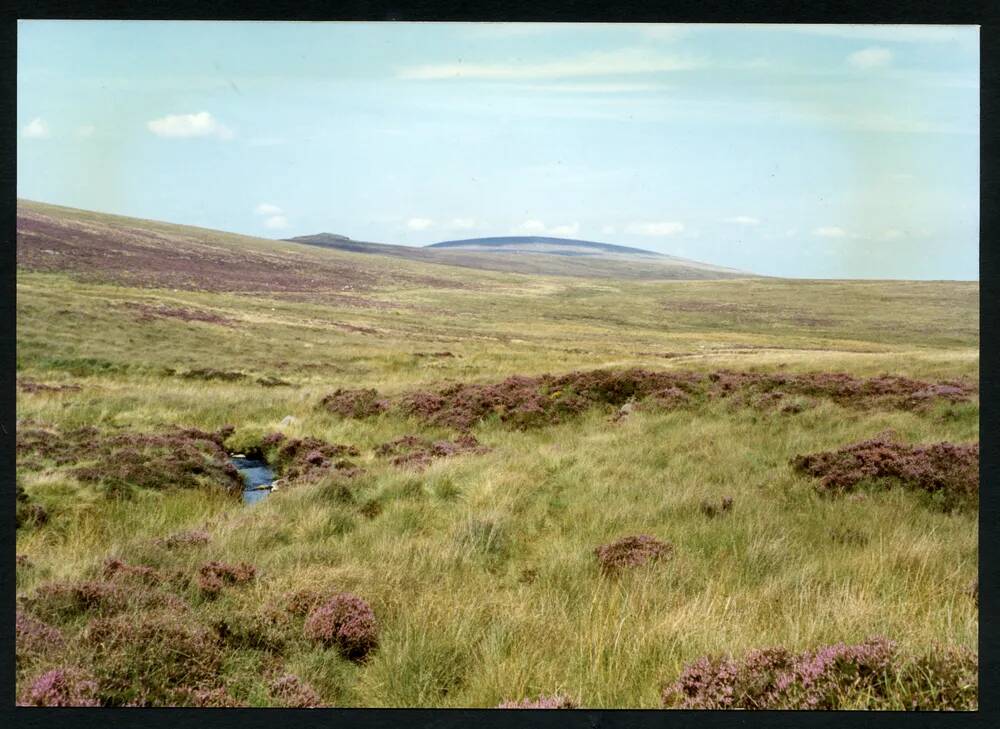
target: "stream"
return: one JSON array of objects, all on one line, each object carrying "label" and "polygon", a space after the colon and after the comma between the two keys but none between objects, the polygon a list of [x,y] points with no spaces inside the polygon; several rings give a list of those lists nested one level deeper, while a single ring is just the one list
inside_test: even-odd
[{"label": "stream", "polygon": [[229,461],[237,468],[244,481],[243,500],[244,504],[252,504],[262,500],[271,493],[271,488],[275,478],[274,473],[265,461],[256,459],[251,459],[241,455],[233,455]]}]

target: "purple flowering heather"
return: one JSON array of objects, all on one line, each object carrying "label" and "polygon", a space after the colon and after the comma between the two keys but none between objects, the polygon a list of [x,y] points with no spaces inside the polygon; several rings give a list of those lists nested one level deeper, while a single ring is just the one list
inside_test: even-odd
[{"label": "purple flowering heather", "polygon": [[573,699],[562,694],[557,693],[550,696],[542,695],[535,699],[526,698],[519,701],[505,701],[499,704],[497,708],[506,709],[574,709],[579,708],[579,704]]},{"label": "purple flowering heather", "polygon": [[19,663],[29,661],[39,654],[62,646],[64,642],[63,636],[59,630],[17,609],[15,622],[16,642],[16,658]]},{"label": "purple flowering heather", "polygon": [[677,680],[663,689],[664,706],[685,709],[839,709],[854,696],[869,696],[886,699],[890,677],[894,671],[895,645],[884,638],[874,637],[856,645],[840,643],[795,655],[781,647],[750,651],[743,659],[702,657],[686,666]]},{"label": "purple flowering heather", "polygon": [[304,627],[305,637],[318,641],[329,647],[335,647],[346,657],[352,660],[362,660],[377,646],[378,634],[376,618],[369,605],[363,599],[348,593],[341,593],[335,595],[322,605],[311,612],[307,618]]},{"label": "purple flowering heather", "polygon": [[60,668],[46,672],[34,680],[19,700],[17,705],[26,706],[100,706],[96,696],[97,684],[77,668]]},{"label": "purple flowering heather", "polygon": [[310,685],[302,681],[296,676],[292,674],[285,674],[274,680],[270,687],[271,695],[284,706],[290,708],[315,708],[320,706],[321,702],[320,697]]}]

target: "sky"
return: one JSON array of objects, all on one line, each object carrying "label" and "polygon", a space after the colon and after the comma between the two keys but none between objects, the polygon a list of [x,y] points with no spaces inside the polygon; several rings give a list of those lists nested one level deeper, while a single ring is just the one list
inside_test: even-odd
[{"label": "sky", "polygon": [[80,208],[275,238],[330,232],[368,241],[413,245],[463,238],[504,235],[548,235],[628,245],[769,275],[820,278],[978,279],[979,175],[979,29],[974,26],[731,25],[64,21],[18,21],[18,197]]}]

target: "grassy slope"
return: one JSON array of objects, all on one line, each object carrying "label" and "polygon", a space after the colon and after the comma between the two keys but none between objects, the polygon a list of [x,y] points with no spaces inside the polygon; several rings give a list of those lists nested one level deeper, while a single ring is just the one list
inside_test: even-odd
[{"label": "grassy slope", "polygon": [[[976,378],[978,366],[978,285],[967,283],[733,281],[639,283],[492,274],[311,249],[309,254],[387,267],[360,302],[321,292],[264,295],[131,287],[75,280],[61,273],[18,272],[18,377],[82,385],[81,392],[18,395],[18,416],[54,423],[154,429],[171,424],[216,428],[226,423],[273,428],[288,413],[300,420],[286,432],[360,445],[369,475],[359,483],[358,503],[378,498],[384,511],[370,520],[319,486],[278,493],[251,510],[202,493],[149,493],[132,502],[108,502],[61,472],[22,473],[26,489],[55,513],[49,526],[18,532],[17,549],[37,566],[18,575],[19,592],[51,579],[82,576],[111,554],[192,570],[207,559],[252,560],[262,575],[255,585],[194,609],[199,616],[252,613],[301,587],[330,586],[357,592],[371,602],[382,625],[382,645],[364,667],[296,643],[282,660],[336,705],[479,706],[563,688],[590,706],[657,706],[661,684],[697,655],[778,644],[799,648],[882,633],[915,650],[940,642],[976,647],[977,611],[963,590],[977,575],[976,518],[932,512],[912,493],[871,494],[864,500],[821,500],[787,462],[796,453],[836,447],[893,426],[908,441],[976,440],[978,408],[938,408],[926,414],[848,410],[828,403],[794,416],[767,415],[714,403],[693,412],[637,413],[614,426],[598,411],[566,424],[524,434],[485,424],[474,431],[492,452],[438,461],[423,474],[397,469],[370,454],[376,444],[425,427],[392,416],[368,422],[342,421],[315,408],[320,396],[338,387],[374,386],[389,393],[448,380],[493,380],[509,374],[632,365],[670,369],[752,368]],[[650,533],[675,544],[676,554],[666,566],[611,581],[598,576],[592,547],[631,533]],[[252,384],[200,382],[164,375],[162,368],[208,367],[285,378],[296,387],[264,389]],[[232,651],[225,666],[234,694],[264,704],[261,653]],[[169,557],[150,545],[151,538],[207,523],[214,537],[209,545]],[[233,321],[230,326],[163,318],[140,322],[129,302],[211,311]],[[697,509],[701,499],[734,496],[734,513],[708,521]],[[870,537],[866,546],[835,543],[830,530],[850,525]],[[469,548],[466,537],[487,525],[500,539],[490,549]],[[418,284],[429,273],[468,288]],[[397,265],[413,276],[403,285],[392,282]],[[446,350],[456,358],[417,357],[414,353]],[[370,327],[375,333],[348,331],[343,325]]]}]

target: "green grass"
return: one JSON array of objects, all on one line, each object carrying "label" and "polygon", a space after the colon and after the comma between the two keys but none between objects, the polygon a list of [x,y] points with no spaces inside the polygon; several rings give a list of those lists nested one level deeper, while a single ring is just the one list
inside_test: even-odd
[{"label": "green grass", "polygon": [[[251,561],[260,573],[254,585],[227,590],[215,603],[192,602],[192,621],[256,616],[302,587],[355,592],[370,602],[381,625],[380,646],[365,664],[353,664],[301,640],[301,621],[282,628],[288,644],[279,654],[245,648],[227,650],[222,671],[233,695],[253,705],[269,704],[265,674],[279,665],[310,683],[328,703],[340,706],[483,706],[560,690],[593,707],[658,707],[661,687],[697,656],[775,645],[797,650],[884,633],[912,653],[939,643],[977,647],[976,604],[963,592],[978,572],[976,515],[936,511],[914,494],[897,490],[867,493],[863,500],[821,498],[787,463],[795,454],[835,448],[893,427],[906,441],[976,441],[979,405],[939,406],[926,412],[855,410],[824,402],[797,415],[769,414],[716,402],[670,412],[638,412],[612,425],[607,411],[593,411],[561,425],[520,433],[489,422],[473,431],[491,452],[439,460],[423,473],[398,469],[372,455],[374,446],[408,432],[447,438],[450,433],[393,415],[347,422],[316,408],[320,397],[338,387],[375,387],[389,395],[448,381],[494,381],[510,375],[624,366],[707,371],[722,368],[978,379],[977,283],[753,281],[639,283],[489,274],[462,269],[468,289],[387,286],[364,294],[385,306],[350,306],[320,297],[260,296],[133,288],[77,281],[64,274],[18,273],[18,377],[82,387],[78,392],[18,394],[18,417],[55,425],[154,430],[172,425],[271,431],[286,414],[298,420],[284,432],[359,446],[365,469],[350,503],[323,483],[276,493],[251,509],[203,491],[142,492],[132,501],[108,500],[61,469],[18,472],[26,491],[52,514],[48,525],[18,531],[17,550],[35,565],[18,573],[18,593],[27,594],[44,582],[93,576],[107,556],[193,574],[205,560]],[[636,532],[653,535],[675,546],[670,560],[614,579],[600,576],[592,552],[596,546]],[[159,303],[209,311],[233,320],[232,326],[167,319],[139,322],[125,302]],[[204,525],[213,537],[208,545],[168,552],[152,544],[154,538]],[[165,368],[242,371],[251,377],[237,382],[201,381],[168,374]],[[697,505],[727,496],[735,499],[733,513],[708,520]],[[86,648],[72,640],[55,664],[87,661]],[[865,534],[867,543],[839,543],[832,534],[846,526]],[[292,387],[262,388],[253,377],[287,379]],[[374,518],[361,514],[361,505],[374,499],[382,508]],[[417,357],[415,353],[451,351],[454,358]],[[372,327],[376,334],[347,331],[341,324]],[[34,665],[21,674],[22,682],[42,669]]]}]

